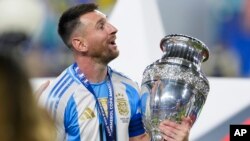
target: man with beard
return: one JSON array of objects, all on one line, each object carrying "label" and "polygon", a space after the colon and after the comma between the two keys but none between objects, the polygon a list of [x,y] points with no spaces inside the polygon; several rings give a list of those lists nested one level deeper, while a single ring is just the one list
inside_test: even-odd
[{"label": "man with beard", "polygon": [[[91,141],[123,141],[150,140],[149,134],[145,133],[139,106],[140,104],[139,90],[137,84],[120,73],[111,69],[108,65],[109,62],[116,58],[119,54],[116,43],[116,34],[118,30],[108,22],[106,16],[97,9],[97,5],[93,4],[82,4],[71,8],[64,12],[59,21],[58,31],[63,41],[72,51],[75,62],[60,74],[52,84],[50,84],[40,97],[40,102],[49,110],[57,125],[58,133],[58,140],[78,141],[82,140]],[[162,136],[169,141],[174,140],[182,141],[183,140],[188,140],[189,131],[191,127],[191,120],[188,118],[184,118],[182,123],[178,124],[169,120],[163,121],[159,128],[162,132]]]}]

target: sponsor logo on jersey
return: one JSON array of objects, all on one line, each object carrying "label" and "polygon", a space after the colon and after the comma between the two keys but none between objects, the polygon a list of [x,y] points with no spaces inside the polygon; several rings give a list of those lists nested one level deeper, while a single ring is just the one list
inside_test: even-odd
[{"label": "sponsor logo on jersey", "polygon": [[93,111],[94,110],[91,110],[88,106],[84,111],[82,117],[81,115],[80,120],[84,121],[85,120],[91,119],[95,117],[95,115]]}]

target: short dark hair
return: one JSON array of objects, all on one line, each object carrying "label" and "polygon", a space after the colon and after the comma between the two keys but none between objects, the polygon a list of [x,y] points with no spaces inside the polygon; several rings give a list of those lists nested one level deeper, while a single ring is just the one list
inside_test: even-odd
[{"label": "short dark hair", "polygon": [[89,12],[91,12],[99,8],[98,7],[96,4],[92,3],[86,3],[78,5],[70,8],[63,13],[59,20],[58,28],[58,32],[61,38],[66,45],[70,48],[72,47],[71,42],[70,44],[69,39],[72,33],[80,23],[79,18],[80,16]]}]

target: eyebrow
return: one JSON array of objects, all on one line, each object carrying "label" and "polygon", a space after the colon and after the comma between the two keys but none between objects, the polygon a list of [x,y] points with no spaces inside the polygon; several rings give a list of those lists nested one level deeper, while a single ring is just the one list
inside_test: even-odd
[{"label": "eyebrow", "polygon": [[[104,18],[102,18],[98,20],[95,27],[96,27],[101,23],[106,21],[106,19]],[[107,16],[106,17],[107,19]]]}]

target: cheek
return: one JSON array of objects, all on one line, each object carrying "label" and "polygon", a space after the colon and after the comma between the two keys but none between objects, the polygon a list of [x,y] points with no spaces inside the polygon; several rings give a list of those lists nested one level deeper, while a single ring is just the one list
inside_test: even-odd
[{"label": "cheek", "polygon": [[94,46],[106,46],[107,44],[108,43],[106,38],[104,37],[106,36],[102,36],[98,34],[94,36],[93,36],[90,38],[88,40],[89,45]]}]

